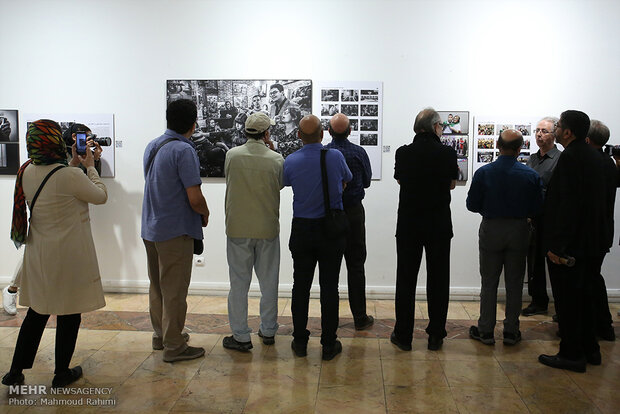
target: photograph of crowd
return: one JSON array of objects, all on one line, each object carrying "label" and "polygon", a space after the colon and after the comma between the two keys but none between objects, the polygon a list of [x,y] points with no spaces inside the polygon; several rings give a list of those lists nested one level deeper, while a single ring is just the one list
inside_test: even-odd
[{"label": "photograph of crowd", "polygon": [[378,116],[378,105],[361,105],[361,116],[369,116],[374,117]]},{"label": "photograph of crowd", "polygon": [[321,116],[332,116],[340,112],[340,105],[338,104],[322,104],[321,107]]},{"label": "photograph of crowd", "polygon": [[321,92],[321,101],[338,101],[339,94],[339,90],[337,89],[322,89]]},{"label": "photograph of crowd", "polygon": [[363,131],[377,131],[378,129],[378,120],[374,119],[375,120],[363,119],[361,120],[360,121],[360,130]]},{"label": "photograph of crowd", "polygon": [[[223,177],[225,156],[228,149],[245,143],[244,125],[248,116],[256,112],[264,112],[277,123],[271,129],[271,137],[277,150],[285,157],[302,147],[301,141],[297,136],[298,124],[302,117],[312,112],[312,80],[167,80],[167,103],[184,98],[193,100],[198,108],[198,127],[191,139],[195,143],[200,163],[202,177]],[[322,97],[337,101],[339,96],[337,89],[328,89],[321,92]],[[336,104],[333,109],[327,108],[327,116],[339,112]]]},{"label": "photograph of crowd", "polygon": [[359,105],[355,104],[342,104],[341,107],[341,113],[348,116],[349,117],[355,116],[355,117],[359,116]]},{"label": "photograph of crowd", "polygon": [[478,139],[478,143],[477,148],[480,149],[492,149],[495,147],[494,144],[494,139]]},{"label": "photograph of crowd", "polygon": [[346,102],[357,102],[359,99],[359,94],[357,90],[353,89],[343,89],[341,95],[341,101]]},{"label": "photograph of crowd", "polygon": [[374,133],[362,133],[360,136],[360,145],[365,146],[377,146],[378,144],[378,134]]},{"label": "photograph of crowd", "polygon": [[528,125],[515,125],[515,129],[521,132],[521,133],[524,137],[526,136],[530,136],[531,134],[531,124],[526,124]]},{"label": "photograph of crowd", "polygon": [[477,161],[480,163],[489,163],[493,161],[493,152],[478,152],[477,155]]},{"label": "photograph of crowd", "polygon": [[495,125],[496,124],[490,123],[486,123],[484,124],[478,124],[478,128],[477,134],[480,135],[494,135]]},{"label": "photograph of crowd", "polygon": [[509,124],[498,124],[496,128],[496,135],[501,135],[501,133],[505,130],[509,129],[513,129],[513,125]]},{"label": "photograph of crowd", "polygon": [[362,95],[361,97],[361,101],[364,102],[378,102],[378,95]]},{"label": "photograph of crowd", "polygon": [[360,95],[371,95],[378,96],[379,92],[379,90],[377,89],[361,89],[360,93],[362,94]]},{"label": "photograph of crowd", "polygon": [[442,120],[443,128],[442,134],[445,135],[456,134],[467,135],[469,132],[469,112],[465,111],[438,111]]},{"label": "photograph of crowd", "polygon": [[350,125],[351,131],[358,131],[358,127],[359,121],[358,119],[350,119]]},{"label": "photograph of crowd", "polygon": [[456,136],[441,136],[441,143],[454,149],[457,154],[457,157],[466,158],[468,157],[468,137]]}]

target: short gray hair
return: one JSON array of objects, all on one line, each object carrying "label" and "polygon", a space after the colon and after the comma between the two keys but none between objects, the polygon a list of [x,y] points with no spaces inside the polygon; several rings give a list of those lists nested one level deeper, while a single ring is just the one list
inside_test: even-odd
[{"label": "short gray hair", "polygon": [[434,132],[433,128],[436,123],[441,123],[441,118],[438,112],[431,107],[427,107],[417,114],[414,125],[414,132],[417,134],[423,132]]},{"label": "short gray hair", "polygon": [[539,122],[543,121],[550,122],[555,126],[559,120],[559,118],[551,116],[547,116],[547,117],[542,118]]},{"label": "short gray hair", "polygon": [[589,131],[587,136],[593,144],[601,147],[605,145],[608,141],[610,136],[610,131],[608,127],[600,121],[596,120],[591,120]]}]

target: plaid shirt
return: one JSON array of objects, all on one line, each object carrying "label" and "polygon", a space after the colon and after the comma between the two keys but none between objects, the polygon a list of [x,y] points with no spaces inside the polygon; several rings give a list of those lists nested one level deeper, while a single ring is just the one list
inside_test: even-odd
[{"label": "plaid shirt", "polygon": [[364,189],[370,186],[372,174],[371,165],[366,151],[360,146],[352,143],[347,139],[338,140],[334,139],[325,147],[339,150],[344,156],[347,164],[353,175],[353,179],[348,183],[343,193],[343,203],[345,208],[356,205],[361,202],[365,195]]}]

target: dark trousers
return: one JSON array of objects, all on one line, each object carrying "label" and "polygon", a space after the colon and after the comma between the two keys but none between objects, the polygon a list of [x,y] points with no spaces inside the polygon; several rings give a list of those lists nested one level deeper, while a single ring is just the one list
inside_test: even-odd
[{"label": "dark trousers", "polygon": [[337,336],[339,300],[338,287],[339,273],[346,242],[345,236],[335,239],[329,239],[325,237],[321,219],[307,219],[293,218],[289,247],[292,254],[294,271],[291,308],[293,320],[293,336],[295,341],[299,343],[307,343],[310,333],[307,329],[309,298],[316,265],[318,262],[319,268],[319,275],[321,314],[321,345],[328,346],[334,344]]},{"label": "dark trousers", "polygon": [[345,212],[349,222],[349,233],[347,234],[346,247],[344,254],[347,270],[348,297],[351,311],[355,320],[359,320],[363,319],[367,316],[366,305],[366,284],[364,264],[367,256],[365,230],[365,211],[361,202],[353,206],[345,207]]},{"label": "dark trousers", "polygon": [[549,298],[547,293],[546,282],[546,271],[545,267],[546,257],[546,252],[542,247],[542,218],[538,217],[532,220],[530,242],[527,255],[528,294],[531,296],[533,304],[544,308],[548,307]]},{"label": "dark trousers", "polygon": [[559,327],[561,338],[559,354],[567,359],[580,360],[599,350],[599,346],[596,340],[595,333],[594,311],[595,303],[594,297],[595,283],[593,275],[599,260],[595,258],[576,258],[576,263],[573,268],[561,265],[549,264],[550,279],[554,289],[555,306],[558,317]]},{"label": "dark trousers", "polygon": [[596,264],[593,275],[594,279],[593,284],[594,310],[595,330],[598,334],[603,333],[613,328],[613,322],[609,307],[606,285],[605,281],[601,272],[602,265],[604,260],[605,254],[602,254]]},{"label": "dark trousers", "polygon": [[[50,315],[43,315],[38,313],[29,307],[27,314],[22,323],[16,345],[11,367],[11,372],[20,372],[24,369],[28,369],[32,368],[33,364],[43,332]],[[79,328],[81,321],[81,314],[72,314],[70,315],[58,315],[55,342],[55,374],[61,374],[68,371],[70,362],[75,348]]]},{"label": "dark trousers", "polygon": [[402,342],[408,343],[412,342],[415,313],[415,299],[417,279],[422,256],[423,248],[426,253],[427,275],[427,294],[429,322],[425,332],[443,339],[447,334],[445,328],[449,298],[450,248],[451,238],[445,238],[424,241],[405,237],[397,237],[397,270],[395,304],[396,318],[394,333]]}]

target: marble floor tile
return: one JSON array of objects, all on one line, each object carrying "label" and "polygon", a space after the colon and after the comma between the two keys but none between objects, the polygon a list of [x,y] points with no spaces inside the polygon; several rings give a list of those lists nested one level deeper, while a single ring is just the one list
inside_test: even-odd
[{"label": "marble floor tile", "polygon": [[378,359],[380,356],[379,343],[379,339],[373,338],[358,338],[338,338],[342,344],[343,350],[341,356],[344,357],[354,359]]},{"label": "marble floor tile", "polygon": [[[44,373],[53,373],[55,369],[55,349],[54,345],[46,348],[38,350],[32,369],[29,372]],[[86,360],[96,352],[96,350],[86,349],[76,349],[74,352],[69,366],[71,367],[83,364],[85,360]]]},{"label": "marble floor tile", "polygon": [[208,379],[201,377],[195,377],[187,386],[172,408],[171,412],[176,413],[198,413],[219,414],[224,413],[239,414],[243,412],[250,394],[251,382],[229,377],[227,378]]},{"label": "marble floor tile", "polygon": [[16,327],[7,328],[9,327],[4,327],[2,332],[2,336],[0,336],[0,348],[14,348],[16,343],[18,334],[20,329]]},{"label": "marble floor tile", "polygon": [[228,313],[227,296],[206,296],[192,308],[191,313],[204,314],[216,314],[227,315]]},{"label": "marble floor tile", "polygon": [[[248,297],[248,316],[260,316],[260,297]],[[286,306],[288,299],[286,298],[278,298],[278,315],[281,315],[283,310]]]},{"label": "marble floor tile", "polygon": [[395,319],[395,309],[393,300],[376,300],[372,302],[374,302],[375,310],[375,314],[377,318],[382,319]]},{"label": "marble floor tile", "polygon": [[463,302],[451,301],[449,304],[447,317],[449,319],[466,320],[470,320],[469,313],[464,309]]},{"label": "marble floor tile", "polygon": [[106,351],[118,351],[141,352],[147,352],[152,351],[152,332],[128,331],[120,331],[120,332],[103,345],[100,349]]},{"label": "marble floor tile", "polygon": [[428,312],[428,305],[426,301],[416,301],[416,305],[415,318],[418,319],[422,319],[427,320],[429,319]]},{"label": "marble floor tile", "polygon": [[417,386],[444,387],[448,386],[447,380],[445,376],[440,362],[436,360],[415,360],[405,361],[384,359],[382,363],[383,383],[387,386],[403,386],[410,387]]},{"label": "marble floor tile", "polygon": [[265,383],[259,382],[252,384],[245,407],[243,411],[244,414],[270,414],[274,413],[301,414],[314,414],[318,388],[318,383],[298,382],[289,378],[276,383]]},{"label": "marble floor tile", "polygon": [[276,337],[276,341],[274,345],[266,347],[266,355],[270,357],[275,357],[285,359],[306,360],[321,362],[322,348],[319,337],[310,337],[307,346],[307,356],[303,358],[296,357],[292,349],[291,348],[292,336],[278,335]]},{"label": "marble floor tile", "polygon": [[114,294],[112,295],[106,294],[106,306],[100,310],[109,311],[133,311],[144,312],[148,311],[149,306],[147,294]]},{"label": "marble floor tile", "polygon": [[160,411],[169,411],[176,403],[190,381],[190,379],[175,377],[164,376],[150,377],[134,376],[132,375],[113,395],[117,402],[115,410],[122,411],[128,411],[136,413],[148,413]]},{"label": "marble floor tile", "polygon": [[443,360],[441,363],[450,387],[466,387],[475,384],[482,387],[497,388],[512,388],[512,384],[497,361],[493,360],[471,360],[467,361],[455,360]]},{"label": "marble floor tile", "polygon": [[82,366],[85,376],[90,378],[99,375],[113,377],[124,376],[128,377],[151,355],[152,351],[137,352],[117,351],[109,351],[99,350],[92,355],[82,363]]},{"label": "marble floor tile", "polygon": [[529,410],[516,391],[512,388],[496,388],[474,387],[451,387],[453,397],[460,414],[476,414],[482,412],[489,414],[495,413],[500,414],[514,414],[519,413],[528,414]]},{"label": "marble floor tile", "polygon": [[395,345],[391,343],[389,339],[379,339],[379,345],[382,360],[389,359],[393,359],[402,361],[417,360],[438,360],[438,352],[428,351],[427,348],[427,341],[423,340],[414,340],[412,343],[412,351],[402,351]]},{"label": "marble floor tile", "polygon": [[323,361],[322,367],[320,373],[320,378],[319,382],[321,386],[359,385],[380,384],[383,382],[383,378],[381,366],[381,361],[377,359],[344,359],[340,360],[338,356],[330,361]]},{"label": "marble floor tile", "polygon": [[587,365],[587,375],[571,372],[567,372],[568,376],[584,391],[592,391],[603,388],[620,390],[620,364],[612,361],[608,362],[606,361],[599,366]]},{"label": "marble floor tile", "polygon": [[100,330],[95,330],[81,329],[78,334],[76,349],[82,349],[84,350],[89,349],[94,350],[98,350],[108,342],[118,335],[120,331]]},{"label": "marble floor tile", "polygon": [[384,414],[386,411],[383,385],[379,383],[366,384],[327,386],[319,386],[316,404],[315,413],[320,414],[330,414],[334,413],[345,414],[361,414],[366,413],[370,414],[379,413]]},{"label": "marble floor tile", "polygon": [[391,414],[431,414],[444,413],[457,414],[459,412],[449,387],[438,387],[426,385],[414,386],[401,386],[385,385],[385,394],[387,406],[387,412]]},{"label": "marble floor tile", "polygon": [[540,388],[527,388],[519,391],[520,396],[531,413],[540,414],[579,413],[594,413],[599,414],[601,412],[589,397],[579,389],[573,390],[569,392],[560,388],[538,387]]},{"label": "marble floor tile", "polygon": [[602,413],[609,414],[617,414],[620,406],[620,394],[617,388],[606,387],[602,387],[597,389],[589,389],[587,388],[583,390],[586,395],[596,406]]},{"label": "marble floor tile", "polygon": [[545,350],[539,341],[522,341],[516,345],[511,346],[509,345],[505,345],[500,341],[498,340],[493,349],[493,356],[499,361],[519,361],[536,362],[539,355],[545,352]]},{"label": "marble floor tile", "polygon": [[[186,300],[187,302],[187,313],[193,313],[195,308],[201,301],[207,297],[200,295],[188,295]],[[148,308],[147,311],[148,313]]]},{"label": "marble floor tile", "polygon": [[559,388],[569,393],[573,391],[577,391],[579,388],[575,382],[569,377],[565,371],[551,368],[544,365],[536,361],[500,361],[499,363],[508,378],[516,390],[520,392],[530,389]]},{"label": "marble floor tile", "polygon": [[482,361],[488,361],[495,360],[494,355],[494,346],[485,345],[478,341],[475,340],[469,339],[451,339],[445,340],[440,350],[435,352],[438,359],[448,361],[469,361],[473,360]]}]

